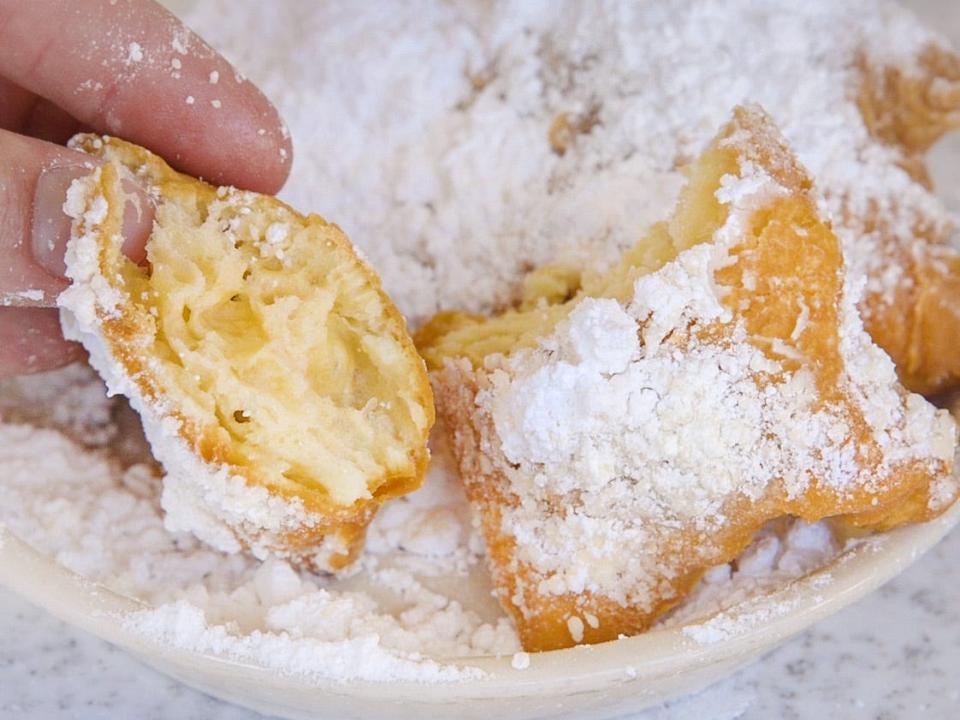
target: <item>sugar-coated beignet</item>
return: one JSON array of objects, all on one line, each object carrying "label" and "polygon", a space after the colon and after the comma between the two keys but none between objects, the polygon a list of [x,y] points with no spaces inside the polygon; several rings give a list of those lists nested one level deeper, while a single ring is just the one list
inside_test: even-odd
[{"label": "sugar-coated beignet", "polygon": [[848,280],[839,241],[817,210],[810,181],[762,109],[742,107],[693,167],[672,219],[655,227],[609,273],[575,278],[543,272],[528,283],[527,305],[491,319],[447,313],[425,326],[416,339],[432,368],[439,410],[451,432],[462,478],[482,520],[496,592],[504,608],[515,618],[525,650],[544,650],[603,641],[643,631],[688,594],[708,568],[737,558],[764,523],[788,515],[811,521],[837,517],[837,524],[858,532],[928,519],[944,511],[958,497],[953,465],[957,431],[951,416],[901,387],[890,358],[869,339],[855,307],[859,288]]},{"label": "sugar-coated beignet", "polygon": [[[427,437],[435,415],[425,366],[412,345],[402,317],[340,229],[315,215],[303,216],[274,198],[210,185],[177,173],[149,151],[115,139],[86,135],[75,138],[72,145],[103,160],[103,165],[71,187],[65,209],[75,219],[67,256],[67,273],[73,284],[59,299],[65,336],[81,341],[112,392],[127,395],[142,417],[146,434],[165,471],[163,502],[170,529],[190,531],[222,550],[277,554],[322,569],[341,569],[362,546],[365,529],[381,502],[419,486],[428,460]],[[147,245],[147,263],[139,267],[121,253],[121,225],[128,200],[124,178],[133,178],[148,190],[155,204],[155,220]]]}]

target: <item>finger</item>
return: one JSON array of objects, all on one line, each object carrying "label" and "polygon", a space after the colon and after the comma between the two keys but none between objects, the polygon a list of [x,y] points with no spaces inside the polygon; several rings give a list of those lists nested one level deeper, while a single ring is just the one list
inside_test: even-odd
[{"label": "finger", "polygon": [[64,145],[68,139],[84,128],[74,118],[57,106],[45,99],[35,95],[0,76],[0,128],[28,135],[35,138]]},{"label": "finger", "polygon": [[269,193],[279,190],[288,173],[291,157],[290,141],[275,109],[253,84],[240,77],[226,61],[164,9],[150,0],[78,0],[68,3],[56,0],[0,0],[0,74],[59,106],[81,122],[148,147],[185,172],[222,184],[230,184]]},{"label": "finger", "polygon": [[39,97],[5,78],[0,77],[0,128],[18,132],[29,117],[38,101]]},{"label": "finger", "polygon": [[[66,287],[63,258],[70,233],[70,220],[62,211],[67,189],[72,181],[91,172],[99,161],[80,153],[6,131],[0,130],[0,190],[0,306],[53,307],[58,294]],[[129,203],[123,228],[125,253],[137,262],[143,259],[145,243],[152,226],[152,209],[147,194],[132,186],[128,190],[140,196]],[[137,212],[138,206],[145,209],[143,213]]]},{"label": "finger", "polygon": [[59,107],[44,99],[40,99],[34,107],[32,112],[20,130],[22,134],[59,145],[64,145],[73,136],[85,128],[82,125]]},{"label": "finger", "polygon": [[83,356],[83,350],[78,344],[64,340],[60,332],[58,311],[50,309],[28,308],[0,308],[0,377],[5,377],[53,369],[77,360]]}]

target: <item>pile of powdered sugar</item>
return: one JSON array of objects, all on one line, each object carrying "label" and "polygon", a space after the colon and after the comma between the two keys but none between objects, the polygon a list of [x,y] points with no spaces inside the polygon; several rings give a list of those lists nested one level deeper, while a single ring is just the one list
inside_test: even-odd
[{"label": "pile of powdered sugar", "polygon": [[[188,535],[164,529],[158,474],[129,424],[129,409],[121,402],[107,398],[102,382],[86,367],[78,365],[50,373],[0,382],[0,483],[5,501],[0,507],[0,524],[66,567],[151,606],[122,620],[130,629],[155,640],[191,650],[216,653],[293,674],[332,679],[447,681],[471,676],[469,657],[519,652],[520,645],[514,629],[492,599],[482,562],[483,547],[443,446],[434,446],[434,463],[424,489],[388,504],[370,527],[366,551],[351,577],[334,579],[293,570],[285,561],[219,553]],[[791,529],[769,528],[734,569],[726,565],[713,570],[695,594],[664,622],[668,625],[710,614],[748,597],[767,592],[824,565],[838,550],[825,527],[796,524]],[[15,398],[43,397],[45,388],[57,388],[63,397],[83,398],[70,416],[58,415],[49,404],[44,427],[16,422]],[[437,661],[466,661],[466,669]],[[117,453],[121,439],[134,448]]]},{"label": "pile of powdered sugar", "polygon": [[519,648],[516,637],[506,618],[493,615],[488,622],[443,591],[430,588],[431,580],[456,577],[461,586],[483,552],[466,515],[467,506],[442,454],[424,489],[387,507],[370,529],[367,553],[356,567],[356,577],[337,580],[298,572],[281,560],[257,561],[245,555],[216,552],[189,535],[170,532],[164,528],[158,473],[147,458],[130,464],[116,457],[101,437],[87,430],[103,427],[103,415],[123,414],[124,406],[108,399],[101,381],[89,369],[78,367],[3,383],[0,392],[9,397],[11,385],[24,395],[51,383],[88,398],[87,413],[76,414],[66,426],[42,428],[12,422],[0,423],[0,481],[5,499],[0,521],[17,535],[76,572],[156,607],[126,621],[153,638],[198,650],[212,650],[290,672],[336,678],[448,680],[465,674],[423,659],[510,653]]},{"label": "pile of powdered sugar", "polygon": [[[760,102],[773,114],[819,184],[842,192],[869,181],[861,196],[896,197],[936,218],[941,210],[891,160],[892,151],[871,143],[849,94],[852,55],[863,42],[872,58],[906,63],[930,37],[906,13],[864,0],[753,3],[689,2],[689,13],[663,3],[379,3],[215,0],[197,4],[187,20],[275,100],[294,137],[296,158],[284,197],[302,211],[317,211],[341,225],[370,259],[401,309],[416,324],[440,308],[487,309],[510,300],[524,271],[555,259],[602,267],[671,209],[682,180],[677,166],[695,156],[739,102]],[[0,386],[0,523],[66,566],[154,606],[125,621],[147,636],[188,649],[211,650],[290,673],[341,679],[443,681],[470,673],[428,660],[514,652],[520,647],[513,629],[489,598],[480,560],[483,551],[450,466],[437,461],[424,490],[389,504],[370,528],[368,548],[353,577],[333,579],[297,572],[282,562],[221,554],[163,527],[157,473],[133,435],[127,408],[105,398],[102,383],[85,368],[76,367]],[[748,594],[763,592],[824,564],[837,551],[822,527],[801,527],[762,537],[734,572],[728,565],[717,569],[669,622],[703,616]],[[136,68],[137,48],[128,47],[131,67]]]},{"label": "pile of powdered sugar", "polygon": [[384,6],[337,0],[321,3],[215,0],[197,4],[186,20],[260,86],[278,106],[292,133],[295,149],[292,176],[282,196],[299,209],[317,212],[338,222],[381,272],[387,290],[415,325],[439,309],[487,310],[512,299],[524,271],[552,261],[602,267],[635,242],[647,226],[667,216],[683,179],[677,167],[697,156],[737,104],[760,103],[772,116],[826,198],[852,262],[864,269],[872,262],[886,268],[885,283],[896,283],[897,273],[878,248],[879,238],[855,225],[871,204],[896,233],[911,237],[918,217],[935,226],[947,218],[937,199],[899,167],[901,155],[869,137],[856,103],[860,52],[874,65],[912,67],[921,48],[938,40],[907,11],[885,0],[815,0],[805,3],[704,0],[594,3],[515,0],[499,3],[421,1]]}]

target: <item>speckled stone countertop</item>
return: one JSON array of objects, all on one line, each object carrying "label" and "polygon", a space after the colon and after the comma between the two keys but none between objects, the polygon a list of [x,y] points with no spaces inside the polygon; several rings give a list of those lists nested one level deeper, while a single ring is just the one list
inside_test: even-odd
[{"label": "speckled stone countertop", "polygon": [[[860,720],[943,719],[960,717],[960,608],[960,532],[956,531],[900,577],[864,600],[816,626],[737,675],[694,696],[645,713],[631,720],[820,720],[827,717]],[[142,720],[253,720],[262,716],[206,697],[141,665],[123,652],[59,622],[0,589],[0,719],[97,720],[136,718]]]}]

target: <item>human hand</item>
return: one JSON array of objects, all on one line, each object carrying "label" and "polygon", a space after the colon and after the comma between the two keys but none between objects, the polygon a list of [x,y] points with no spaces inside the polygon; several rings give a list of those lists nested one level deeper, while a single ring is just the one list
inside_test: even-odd
[{"label": "human hand", "polygon": [[[63,259],[70,228],[62,207],[69,183],[93,169],[96,160],[61,146],[72,134],[85,129],[121,137],[152,149],[179,170],[211,181],[274,194],[287,178],[292,157],[289,139],[275,109],[254,85],[237,74],[228,62],[152,0],[0,0],[0,377],[54,368],[81,357],[82,349],[62,338],[54,301],[66,285]],[[124,253],[140,262],[153,217],[144,195],[140,213],[131,202],[124,227]]]}]

